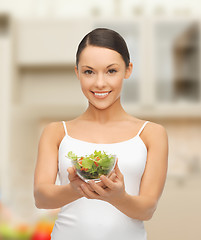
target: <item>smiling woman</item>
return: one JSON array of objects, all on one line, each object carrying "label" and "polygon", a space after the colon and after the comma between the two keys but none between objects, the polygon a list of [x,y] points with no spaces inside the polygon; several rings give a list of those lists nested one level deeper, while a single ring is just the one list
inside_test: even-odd
[{"label": "smiling woman", "polygon": [[[88,99],[90,105],[92,105],[102,109],[104,109],[108,107],[116,101],[120,101],[120,95],[124,78],[128,78],[132,71],[132,63],[125,62],[124,58],[121,54],[114,50],[106,48],[88,45],[87,44],[78,57],[80,59],[75,68],[75,70],[77,77],[80,81],[81,86],[83,92]],[[101,99],[105,101],[97,101],[97,99],[99,100]]]},{"label": "smiling woman", "polygon": [[[80,82],[81,88],[89,103],[86,111],[72,121],[53,122],[46,126],[39,141],[38,156],[35,172],[34,187],[35,204],[39,208],[61,208],[51,236],[51,240],[78,240],[82,239],[95,240],[103,239],[128,240],[147,240],[147,235],[142,221],[151,219],[155,211],[164,187],[167,172],[168,148],[168,140],[165,128],[155,123],[139,119],[126,113],[121,104],[121,92],[124,79],[129,78],[133,68],[125,41],[118,33],[110,29],[98,28],[87,34],[80,43],[77,50],[75,72]],[[85,175],[98,169],[100,162],[105,163],[105,158],[101,159],[97,154],[103,153],[117,156],[118,160],[115,163],[115,167],[109,175],[100,175],[101,182],[90,181],[86,182],[78,176],[77,171],[66,157],[70,151],[73,158],[79,165],[78,169]],[[54,185],[58,172],[61,185]],[[92,165],[86,166],[83,159]]]}]

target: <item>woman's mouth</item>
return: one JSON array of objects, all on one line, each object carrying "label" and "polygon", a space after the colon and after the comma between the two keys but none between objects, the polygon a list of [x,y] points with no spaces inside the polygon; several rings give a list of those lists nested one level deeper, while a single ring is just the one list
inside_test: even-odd
[{"label": "woman's mouth", "polygon": [[100,99],[106,98],[109,94],[110,93],[112,92],[110,91],[94,91],[96,92],[91,91],[96,98],[102,98]]}]

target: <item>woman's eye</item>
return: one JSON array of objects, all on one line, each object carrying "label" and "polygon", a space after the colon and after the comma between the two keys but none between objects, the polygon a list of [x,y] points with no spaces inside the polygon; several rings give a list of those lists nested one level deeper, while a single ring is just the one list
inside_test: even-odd
[{"label": "woman's eye", "polygon": [[109,69],[108,72],[110,74],[114,74],[112,73],[118,72],[114,69]]},{"label": "woman's eye", "polygon": [[83,72],[88,75],[89,75],[93,73],[93,71],[91,70],[87,70]]}]

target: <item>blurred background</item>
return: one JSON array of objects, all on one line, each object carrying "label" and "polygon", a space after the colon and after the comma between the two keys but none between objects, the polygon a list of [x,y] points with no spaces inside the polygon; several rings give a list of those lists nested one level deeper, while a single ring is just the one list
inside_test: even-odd
[{"label": "blurred background", "polygon": [[164,191],[155,214],[151,220],[144,223],[148,233],[148,240],[178,240],[201,239],[200,219],[201,215],[201,97],[201,73],[200,69],[201,43],[200,39],[201,29],[201,2],[197,0],[154,0],[150,1],[146,0],[56,0],[0,0],[0,176],[0,239],[21,239],[44,240],[48,239],[59,209],[53,210],[40,210],[35,207],[33,195],[33,177],[37,154],[39,138],[45,125],[53,121],[66,121],[75,117],[85,111],[87,103],[82,93],[74,72],[75,54],[78,45],[83,36],[96,27],[109,27],[119,32],[126,39],[134,67],[133,73],[129,80],[125,80],[122,95],[122,103],[126,111],[136,117],[161,124],[166,128],[169,138],[169,164],[167,180]]}]

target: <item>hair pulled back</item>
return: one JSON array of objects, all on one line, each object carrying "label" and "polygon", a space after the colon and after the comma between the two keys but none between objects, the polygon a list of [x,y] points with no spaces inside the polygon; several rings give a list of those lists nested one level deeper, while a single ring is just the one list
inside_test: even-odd
[{"label": "hair pulled back", "polygon": [[115,51],[119,53],[122,57],[125,63],[126,67],[128,67],[130,62],[130,56],[128,50],[127,45],[125,41],[121,35],[113,30],[105,28],[97,28],[87,34],[81,41],[78,47],[76,55],[76,65],[78,68],[78,65],[80,57],[81,52],[89,45],[94,46],[107,48]]}]

